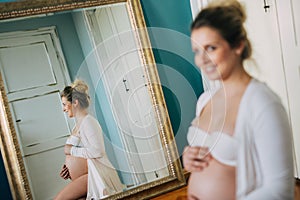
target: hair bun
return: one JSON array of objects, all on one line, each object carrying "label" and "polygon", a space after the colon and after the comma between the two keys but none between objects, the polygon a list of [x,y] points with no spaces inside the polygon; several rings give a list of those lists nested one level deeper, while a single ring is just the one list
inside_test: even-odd
[{"label": "hair bun", "polygon": [[87,94],[88,96],[88,86],[84,81],[77,79],[76,79],[71,86],[72,88],[81,93]]},{"label": "hair bun", "polygon": [[239,16],[239,20],[243,23],[245,22],[247,17],[246,14],[244,6],[241,4],[243,3],[236,0],[215,0],[208,4],[208,7],[219,7],[219,6],[223,7],[227,7],[228,12],[235,16]]}]

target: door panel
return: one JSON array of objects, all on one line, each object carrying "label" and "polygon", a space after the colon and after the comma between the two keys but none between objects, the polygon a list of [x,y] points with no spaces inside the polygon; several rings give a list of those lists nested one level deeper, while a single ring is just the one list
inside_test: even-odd
[{"label": "door panel", "polygon": [[48,150],[59,146],[62,147],[66,139],[64,136],[68,136],[70,132],[65,116],[62,111],[60,104],[61,104],[59,92],[49,94],[35,97],[12,102],[12,106],[14,110],[14,113],[16,120],[17,127],[21,141],[22,148],[24,152],[24,156],[35,153]]},{"label": "door panel", "polygon": [[57,41],[57,37],[53,29],[50,33],[44,33],[40,31],[36,33],[30,32],[16,33],[14,37],[9,34],[0,34],[0,58],[1,72],[3,77],[9,102],[18,99],[31,97],[33,95],[45,94],[56,90],[61,90],[69,79],[70,78],[64,75],[67,70],[62,69],[62,65],[65,68],[62,55],[58,55],[60,46],[55,44],[53,40]]},{"label": "door panel", "polygon": [[68,183],[58,176],[64,161],[65,156],[63,151],[63,147],[67,137],[70,133],[70,127],[74,125],[73,121],[68,119],[63,113],[61,103],[59,91],[64,88],[66,84],[71,81],[67,72],[64,60],[54,26],[38,30],[6,33],[0,34],[0,69],[2,74],[9,103],[24,161],[31,189],[34,199],[51,199]]},{"label": "door panel", "polygon": [[[57,84],[53,72],[52,65],[49,59],[45,43],[37,43],[35,44],[29,44],[22,46],[2,48],[0,50],[0,58],[2,63],[3,69],[3,75],[6,77],[14,77],[13,79],[9,78],[5,78],[8,93],[24,90],[47,85],[52,84]],[[36,74],[33,79],[31,75]],[[16,70],[18,73],[16,74]]]},{"label": "door panel", "polygon": [[[39,200],[47,200],[54,199],[54,197],[68,182],[61,178],[59,175],[62,166],[61,164],[64,163],[64,153],[62,148],[54,149],[36,154],[29,156],[25,156],[24,159],[26,163],[26,167],[31,185],[34,190],[32,190],[34,199]],[[55,164],[60,163],[60,165]]]}]

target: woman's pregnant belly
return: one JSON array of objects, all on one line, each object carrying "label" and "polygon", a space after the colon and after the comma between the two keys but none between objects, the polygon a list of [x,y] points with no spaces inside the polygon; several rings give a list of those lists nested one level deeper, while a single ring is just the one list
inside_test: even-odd
[{"label": "woman's pregnant belly", "polygon": [[191,173],[188,184],[188,193],[189,199],[210,200],[235,200],[235,167],[233,167],[222,164],[214,159],[212,159],[209,164],[209,166],[200,172],[195,172]]},{"label": "woman's pregnant belly", "polygon": [[71,178],[71,180],[74,180],[83,175],[88,173],[87,160],[83,158],[71,156],[72,155],[66,155],[65,163],[69,171]]}]

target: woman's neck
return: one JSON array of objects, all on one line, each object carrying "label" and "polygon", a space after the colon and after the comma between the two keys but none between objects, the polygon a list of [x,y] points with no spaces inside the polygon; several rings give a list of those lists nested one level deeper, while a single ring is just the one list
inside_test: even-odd
[{"label": "woman's neck", "polygon": [[87,110],[82,110],[78,112],[77,112],[75,116],[75,119],[76,125],[80,125],[84,117],[88,115],[88,114]]},{"label": "woman's neck", "polygon": [[248,85],[252,78],[244,69],[243,69],[233,74],[225,80],[222,80],[222,85],[228,96],[229,94],[229,96],[233,95],[238,92],[244,91]]}]

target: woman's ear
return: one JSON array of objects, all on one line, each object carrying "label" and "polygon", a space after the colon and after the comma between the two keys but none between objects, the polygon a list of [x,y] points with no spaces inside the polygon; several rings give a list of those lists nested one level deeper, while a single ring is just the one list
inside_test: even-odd
[{"label": "woman's ear", "polygon": [[72,103],[75,108],[78,107],[79,102],[78,99],[73,100],[73,103]]},{"label": "woman's ear", "polygon": [[235,53],[240,56],[242,54],[245,47],[245,41],[241,41],[237,46],[235,49]]}]

